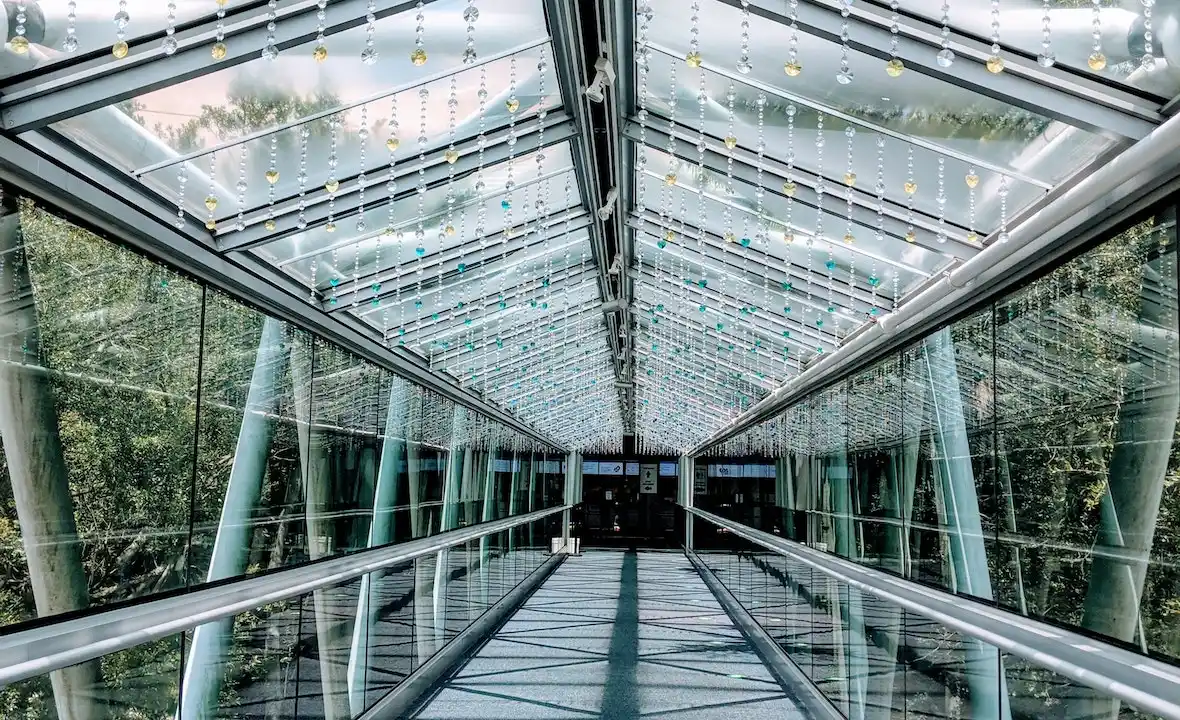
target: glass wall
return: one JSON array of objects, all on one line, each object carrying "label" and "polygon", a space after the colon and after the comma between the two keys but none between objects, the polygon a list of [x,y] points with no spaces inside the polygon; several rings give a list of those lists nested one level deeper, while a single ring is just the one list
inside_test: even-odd
[{"label": "glass wall", "polygon": [[[14,196],[4,195],[0,219],[0,594],[0,633],[18,630],[31,621],[100,608],[332,557],[561,504],[560,479],[540,459],[558,457],[554,449],[528,442],[513,431],[335,346],[92,234]],[[258,609],[199,648],[196,656],[222,663],[238,657],[251,674],[279,678],[276,662],[296,663],[283,643],[307,644],[307,620],[345,606],[352,617],[372,596],[373,624],[392,623],[400,605],[388,596],[399,580],[393,571],[299,603]],[[0,689],[0,717],[41,718],[76,693],[120,700],[120,688],[154,662],[159,674],[183,666],[179,638],[165,649],[161,644],[73,669],[76,679],[50,691],[47,685]],[[224,696],[225,683],[217,683],[224,707],[264,704],[280,714],[286,694]],[[330,645],[337,667],[347,655],[350,629],[339,623],[317,640]],[[175,683],[169,699],[157,696],[141,709],[126,708],[126,717],[148,717],[177,703]],[[486,559],[468,566],[486,576],[496,548],[532,548],[505,541],[473,550]],[[392,660],[383,683],[410,671]],[[515,472],[500,473],[491,458],[504,459]],[[368,650],[379,655],[394,652],[379,644]],[[308,670],[289,668],[305,682]]]},{"label": "glass wall", "polygon": [[[1124,720],[1148,720],[1155,718],[1057,674],[831,578],[794,559],[770,552],[730,535],[731,551],[703,551],[699,557],[845,718],[949,718],[981,720],[1008,718],[1044,718],[1050,720],[1075,720],[1100,717]],[[699,520],[696,531],[699,535],[708,524]]]},{"label": "glass wall", "polygon": [[[717,457],[697,458],[698,465],[773,464],[773,480],[711,478],[702,508],[841,556],[956,593],[967,595],[1169,659],[1180,658],[1180,620],[1175,599],[1180,592],[1180,515],[1178,413],[1180,406],[1176,241],[1173,208],[1167,207],[1038,279],[797,404],[719,448]],[[696,534],[697,544],[725,542],[707,531]],[[745,495],[744,506],[731,501],[734,495]]]},{"label": "glass wall", "polygon": [[[80,710],[112,720],[252,720],[264,718],[295,718],[299,720],[350,719],[368,709],[542,564],[547,556],[540,544],[512,543],[508,533],[500,533],[339,585],[251,610],[221,622],[204,625],[186,633],[105,656],[98,661],[59,671],[54,683],[48,675],[16,683],[0,691],[0,717],[33,720],[79,717]],[[516,528],[521,537],[546,537],[542,520]],[[449,572],[435,573],[440,562]]]}]

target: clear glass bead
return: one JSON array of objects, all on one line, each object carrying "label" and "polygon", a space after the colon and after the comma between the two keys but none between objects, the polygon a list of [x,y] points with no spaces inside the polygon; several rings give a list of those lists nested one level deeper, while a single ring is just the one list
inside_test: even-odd
[{"label": "clear glass bead", "polygon": [[937,63],[944,68],[948,68],[953,65],[955,58],[954,53],[949,49],[943,49],[936,55]]}]

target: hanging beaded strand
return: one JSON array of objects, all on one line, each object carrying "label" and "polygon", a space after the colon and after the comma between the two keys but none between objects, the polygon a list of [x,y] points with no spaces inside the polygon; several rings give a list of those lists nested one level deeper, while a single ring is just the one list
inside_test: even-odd
[{"label": "hanging beaded strand", "polygon": [[943,0],[941,11],[941,39],[940,44],[941,48],[936,57],[937,64],[944,68],[948,68],[952,66],[956,56],[950,48],[950,34],[949,15],[950,11],[949,0]]},{"label": "hanging beaded strand", "polygon": [[329,0],[317,0],[317,10],[316,14],[317,22],[317,31],[316,44],[312,52],[313,58],[318,62],[322,62],[326,60],[328,56],[328,50],[326,46],[325,36],[326,8]]},{"label": "hanging beaded strand", "polygon": [[848,85],[853,81],[854,77],[849,64],[849,55],[850,51],[849,44],[850,39],[849,30],[850,7],[852,0],[841,0],[841,56],[840,69],[836,76],[837,82],[842,85]]},{"label": "hanging beaded strand", "polygon": [[1142,7],[1144,54],[1140,57],[1140,65],[1145,71],[1149,72],[1155,69],[1156,65],[1156,59],[1154,53],[1154,47],[1153,43],[1154,39],[1153,31],[1152,10],[1156,0],[1140,0]]},{"label": "hanging beaded strand", "polygon": [[975,242],[978,238],[975,228],[976,222],[976,190],[980,182],[980,178],[974,166],[970,166],[967,174],[965,177],[965,182],[969,190],[969,208],[968,227],[969,231],[967,237],[968,242]]},{"label": "hanging beaded strand", "polygon": [[215,212],[218,206],[218,199],[216,195],[215,176],[216,178],[216,152],[210,153],[209,186],[209,190],[204,202],[208,214],[205,224],[207,230],[212,231],[216,229],[216,219]]},{"label": "hanging beaded strand", "polygon": [[66,30],[62,45],[62,49],[69,54],[77,51],[79,44],[77,37],[76,21],[77,19],[77,5],[76,0],[69,0],[67,7]]},{"label": "hanging beaded strand", "polygon": [[244,230],[246,226],[245,219],[246,197],[246,192],[248,188],[246,173],[248,155],[247,148],[247,143],[242,143],[240,152],[238,181],[236,185],[238,210],[235,228],[239,232]]},{"label": "hanging beaded strand", "polygon": [[1001,243],[1005,243],[1009,241],[1008,226],[1007,198],[1009,193],[1008,181],[1006,175],[1001,175],[1000,182],[1000,186],[997,193],[1000,198],[1001,206],[1000,229],[998,238]]},{"label": "hanging beaded strand", "polygon": [[216,17],[216,27],[215,42],[210,51],[212,58],[216,60],[221,60],[225,58],[228,52],[227,46],[225,42],[225,28],[224,21],[228,0],[214,0],[217,6]]},{"label": "hanging beaded strand", "polygon": [[942,243],[947,242],[947,234],[945,217],[946,211],[947,197],[945,191],[945,158],[939,155],[938,160],[938,189],[936,200],[938,207],[938,221],[937,242]]},{"label": "hanging beaded strand", "polygon": [[788,56],[787,60],[784,64],[784,73],[790,77],[798,77],[802,71],[802,66],[798,61],[798,51],[799,31],[797,23],[798,11],[798,0],[789,0],[789,16],[788,14],[790,32],[788,48]]},{"label": "hanging beaded strand", "polygon": [[328,119],[330,144],[329,155],[327,161],[329,176],[324,186],[328,196],[327,221],[324,227],[325,231],[331,233],[336,230],[336,224],[334,220],[335,198],[340,185],[336,175],[336,171],[338,164],[337,146],[338,142],[338,128],[340,121],[337,115],[331,115]]},{"label": "hanging beaded strand", "polygon": [[890,5],[891,14],[890,21],[890,58],[886,64],[885,69],[887,76],[895,78],[901,76],[905,69],[904,64],[899,55],[899,35],[900,31],[899,12],[899,0],[891,0]]},{"label": "hanging beaded strand", "polygon": [[261,58],[272,61],[278,57],[279,53],[276,43],[277,17],[277,0],[269,0],[267,16],[268,20],[266,27],[267,33],[266,43],[261,52]]},{"label": "hanging beaded strand", "polygon": [[990,73],[997,74],[1002,72],[1005,66],[1004,61],[1000,54],[1001,50],[1000,41],[1000,0],[991,0],[991,38],[990,55],[986,61],[986,67]]},{"label": "hanging beaded strand", "polygon": [[1107,65],[1107,59],[1102,49],[1101,6],[1102,0],[1092,0],[1092,51],[1087,60],[1087,65],[1092,71],[1099,72],[1105,69]]},{"label": "hanging beaded strand", "polygon": [[265,179],[268,184],[268,209],[264,227],[268,232],[276,230],[277,225],[275,218],[274,206],[276,197],[276,185],[281,177],[277,168],[277,148],[278,138],[277,134],[272,134],[270,138],[269,151],[269,162],[268,169],[265,174]]},{"label": "hanging beaded strand", "polygon": [[853,229],[853,221],[854,187],[857,181],[857,177],[853,167],[854,143],[856,132],[855,127],[850,124],[845,127],[845,133],[847,141],[847,163],[844,177],[847,225],[843,241],[847,244],[852,244],[855,240]]},{"label": "hanging beaded strand", "polygon": [[918,189],[914,174],[913,145],[907,145],[907,178],[903,187],[904,194],[906,195],[906,217],[907,229],[905,240],[910,243],[916,242],[916,233],[914,227],[914,197]]},{"label": "hanging beaded strand", "polygon": [[[885,136],[879,133],[875,137],[875,143],[877,151],[877,168],[875,189],[876,193],[876,221],[875,238],[879,247],[883,247],[885,242],[884,223],[886,186],[885,179]],[[877,302],[876,295],[880,280],[877,271],[877,261],[874,256],[871,272],[868,278],[870,289],[871,303],[870,314],[875,315],[877,311]],[[855,296],[850,300],[855,304]]]},{"label": "hanging beaded strand", "polygon": [[750,42],[750,17],[749,4],[748,0],[741,0],[741,24],[740,51],[739,60],[736,67],[739,73],[744,75],[750,73],[752,69],[749,52]]},{"label": "hanging beaded strand", "polygon": [[428,58],[427,53],[424,48],[424,3],[420,0],[416,6],[416,16],[415,47],[410,56],[411,63],[416,66],[422,66],[426,63]]},{"label": "hanging beaded strand", "polygon": [[177,205],[177,219],[174,225],[179,229],[183,229],[187,224],[185,209],[185,194],[188,181],[188,162],[183,162],[179,165],[177,177],[178,188]]},{"label": "hanging beaded strand", "polygon": [[177,52],[178,46],[178,42],[175,37],[175,30],[176,12],[177,6],[175,0],[168,0],[166,7],[166,21],[165,36],[161,43],[161,49],[165,55],[173,55]]},{"label": "hanging beaded strand", "polygon": [[1042,0],[1042,32],[1041,51],[1038,55],[1038,63],[1043,67],[1048,68],[1053,66],[1056,62],[1056,58],[1052,50],[1051,29],[1051,18],[1052,0]]},{"label": "hanging beaded strand", "polygon": [[130,17],[127,11],[127,4],[126,0],[119,0],[118,9],[114,17],[113,21],[116,28],[116,41],[112,46],[111,51],[113,56],[117,59],[123,59],[129,54],[129,46],[125,39],[126,35],[126,28],[130,21]]},{"label": "hanging beaded strand", "polygon": [[379,53],[375,47],[376,13],[377,7],[376,0],[369,0],[367,5],[366,24],[366,33],[365,46],[361,53],[360,59],[363,64],[368,65],[373,65],[379,60]]},{"label": "hanging beaded strand", "polygon": [[358,155],[360,171],[357,178],[358,201],[357,206],[357,217],[355,228],[359,238],[353,245],[354,254],[351,302],[353,308],[357,307],[360,294],[360,267],[361,241],[367,228],[365,217],[365,193],[367,182],[365,170],[367,166],[366,160],[367,142],[369,134],[367,111],[367,105],[361,106],[360,125],[357,132],[359,142]]},{"label": "hanging beaded strand", "polygon": [[297,177],[298,183],[297,228],[301,230],[307,228],[306,209],[306,184],[308,179],[307,170],[307,154],[310,131],[309,127],[305,124],[300,127],[300,150],[299,173]]}]

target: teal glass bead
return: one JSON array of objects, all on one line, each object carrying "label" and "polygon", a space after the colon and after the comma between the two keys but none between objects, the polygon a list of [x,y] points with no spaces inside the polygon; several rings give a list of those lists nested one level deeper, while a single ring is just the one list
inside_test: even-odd
[{"label": "teal glass bead", "polygon": [[337,287],[340,283],[340,279],[337,277],[332,277],[329,281],[330,286],[333,287]]},{"label": "teal glass bead", "polygon": [[375,297],[370,300],[372,307],[376,307],[380,306],[380,299]]},{"label": "teal glass bead", "polygon": [[871,276],[867,279],[870,286],[875,287],[879,286],[880,282],[880,278],[875,276]]},{"label": "teal glass bead", "polygon": [[746,237],[742,237],[744,238],[741,238],[740,243],[743,247],[749,247],[751,243],[751,242],[750,238]]},{"label": "teal glass bead", "polygon": [[426,249],[422,246],[417,246],[414,251],[417,257],[423,257],[426,253]]},{"label": "teal glass bead", "polygon": [[665,240],[662,239],[657,241],[657,247],[660,249],[665,249],[667,244]]},{"label": "teal glass bead", "polygon": [[783,291],[789,291],[793,289],[793,286],[791,282],[782,282],[781,287]]},{"label": "teal glass bead", "polygon": [[379,282],[376,282],[371,285],[371,290],[375,293],[379,292],[382,286]]},{"label": "teal glass bead", "polygon": [[829,260],[825,262],[825,267],[829,270],[834,270],[836,267],[836,262],[833,260]]},{"label": "teal glass bead", "polygon": [[466,264],[461,262],[457,264],[457,273],[461,273],[465,272],[466,268]]},{"label": "teal glass bead", "polygon": [[509,210],[511,207],[511,202],[507,199],[503,199],[500,204],[503,210]]},{"label": "teal glass bead", "polygon": [[704,311],[705,313],[707,309],[704,304],[700,305],[699,306],[699,311],[703,313]]},{"label": "teal glass bead", "polygon": [[336,305],[338,302],[338,298],[334,296],[329,299],[329,304],[332,305]]}]

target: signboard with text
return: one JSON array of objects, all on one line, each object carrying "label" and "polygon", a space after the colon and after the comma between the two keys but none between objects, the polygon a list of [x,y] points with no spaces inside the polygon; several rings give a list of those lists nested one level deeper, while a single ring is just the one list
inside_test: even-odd
[{"label": "signboard with text", "polygon": [[659,466],[656,464],[644,464],[639,467],[640,490],[640,494],[656,494],[658,485],[658,474]]}]

